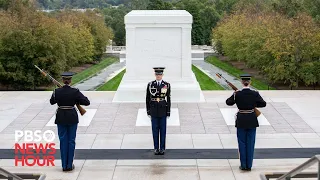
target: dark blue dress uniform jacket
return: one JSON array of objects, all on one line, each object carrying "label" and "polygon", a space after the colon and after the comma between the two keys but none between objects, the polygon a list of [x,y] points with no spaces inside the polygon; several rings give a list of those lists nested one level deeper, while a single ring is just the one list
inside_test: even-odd
[{"label": "dark blue dress uniform jacket", "polygon": [[57,109],[55,124],[67,125],[76,124],[79,122],[78,117],[75,105],[78,104],[87,106],[91,104],[87,97],[84,96],[79,90],[80,89],[73,88],[67,85],[62,86],[64,87],[59,88],[54,91],[50,100],[51,105],[57,103],[59,107],[60,106],[71,106],[75,107],[74,109],[67,110],[61,109]]},{"label": "dark blue dress uniform jacket", "polygon": [[[244,88],[241,90],[236,92],[236,94],[234,98],[234,94],[226,100],[226,104],[230,106],[236,104],[239,110],[251,110],[255,108],[256,107],[265,107],[266,103],[260,95],[258,91],[252,90],[249,88]],[[250,113],[239,113],[238,111],[235,126],[239,128],[254,128],[259,127],[259,125],[257,117],[255,113],[256,112]]]},{"label": "dark blue dress uniform jacket", "polygon": [[[170,83],[167,82],[162,80],[162,82],[160,86],[157,85],[157,81],[156,80],[151,82],[147,84],[146,102],[147,114],[152,116],[153,117],[161,117],[170,116],[171,100],[171,88]],[[166,96],[166,100],[157,102],[158,101],[152,101],[153,98],[165,98]],[[162,88],[166,88],[166,92],[161,92],[161,90]],[[150,89],[152,93],[157,92],[157,93],[153,95],[150,93]]]}]

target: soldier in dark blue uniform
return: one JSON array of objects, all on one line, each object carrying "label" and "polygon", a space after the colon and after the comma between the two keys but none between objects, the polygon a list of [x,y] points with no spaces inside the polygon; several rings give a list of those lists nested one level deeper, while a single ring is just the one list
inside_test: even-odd
[{"label": "soldier in dark blue uniform", "polygon": [[89,106],[91,102],[77,89],[70,86],[73,73],[66,72],[62,74],[62,78],[64,85],[63,87],[54,90],[50,100],[51,106],[57,103],[58,107],[56,114],[55,124],[57,124],[59,140],[60,140],[60,151],[63,171],[71,171],[75,168],[73,164],[73,161],[75,149],[75,145],[76,133],[79,120],[78,119],[78,115],[75,106],[77,104]]},{"label": "soldier in dark blue uniform", "polygon": [[[154,68],[155,72],[156,80],[148,83],[146,93],[146,99],[147,115],[151,118],[152,124],[152,128],[154,147],[154,155],[164,155],[165,151],[166,137],[166,131],[167,117],[170,117],[171,99],[171,85],[167,82],[162,80],[163,74],[163,70],[166,69],[162,67]],[[160,135],[160,148],[159,145],[159,133]]]},{"label": "soldier in dark blue uniform", "polygon": [[236,91],[231,97],[226,100],[226,104],[230,106],[236,104],[239,110],[236,115],[236,121],[235,125],[237,128],[237,135],[241,166],[239,167],[241,170],[245,170],[250,171],[252,167],[254,151],[255,142],[256,134],[256,127],[260,127],[259,126],[258,120],[253,108],[260,107],[265,107],[266,103],[257,91],[250,89],[251,76],[247,74],[243,74],[245,75],[241,75],[242,83],[244,87],[240,90]]}]

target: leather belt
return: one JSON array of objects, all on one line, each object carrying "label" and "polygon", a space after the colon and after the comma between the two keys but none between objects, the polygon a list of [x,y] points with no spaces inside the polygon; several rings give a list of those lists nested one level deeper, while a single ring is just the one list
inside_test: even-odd
[{"label": "leather belt", "polygon": [[155,101],[160,102],[161,101],[165,101],[165,98],[151,98],[151,101]]},{"label": "leather belt", "polygon": [[73,106],[60,106],[57,108],[64,110],[70,110],[76,108]]},{"label": "leather belt", "polygon": [[241,110],[237,111],[240,113],[253,113],[254,111],[254,109],[250,110]]}]

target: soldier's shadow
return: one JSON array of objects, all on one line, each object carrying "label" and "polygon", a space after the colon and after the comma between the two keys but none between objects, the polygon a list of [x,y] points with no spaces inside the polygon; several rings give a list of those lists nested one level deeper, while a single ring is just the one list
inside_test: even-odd
[{"label": "soldier's shadow", "polygon": [[166,169],[165,165],[159,164],[154,163],[153,165],[152,163],[150,169],[151,167],[151,173],[154,175],[158,175],[165,174]]}]

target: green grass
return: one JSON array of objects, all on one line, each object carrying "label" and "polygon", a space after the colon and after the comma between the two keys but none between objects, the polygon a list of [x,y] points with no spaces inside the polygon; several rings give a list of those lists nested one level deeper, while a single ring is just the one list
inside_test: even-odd
[{"label": "green grass", "polygon": [[[206,59],[207,62],[210,63],[215,66],[223,70],[229,74],[237,78],[242,74],[244,74],[247,72],[244,72],[238,69],[227,63],[220,60],[216,57],[215,56],[211,56]],[[257,89],[260,90],[268,90],[268,84],[265,83],[261,81],[254,78],[252,78],[252,86]],[[269,86],[270,91],[271,90],[275,90],[275,88]]]},{"label": "green grass", "polygon": [[115,91],[117,90],[120,83],[122,79],[124,74],[125,74],[126,70],[121,71],[118,75],[117,75],[107,82],[98,88],[97,89],[96,91]]},{"label": "green grass", "polygon": [[201,90],[224,90],[224,88],[222,87],[212,79],[209,77],[195,66],[193,64],[192,66],[192,70],[194,73],[199,84],[201,88]]},{"label": "green grass", "polygon": [[104,59],[100,62],[99,63],[92,66],[74,75],[72,79],[72,84],[73,86],[78,83],[91,77],[113,63],[117,61],[117,59],[112,57]]},{"label": "green grass", "polygon": [[[224,90],[224,88],[222,87],[209,77],[196,67],[192,65],[192,69],[195,74],[198,81],[202,90]],[[116,91],[122,79],[125,72],[125,70],[124,70],[121,72],[116,76],[98,88],[97,89],[96,91]]]},{"label": "green grass", "polygon": [[[117,61],[117,58],[112,57],[108,57],[99,62],[99,63],[92,66],[76,74],[72,77],[72,83],[71,85],[73,86],[80,82],[81,82],[93,76],[100,71],[113,63]],[[53,91],[58,86],[52,85],[45,90],[48,91]],[[61,83],[62,83],[60,79],[56,79]]]}]

